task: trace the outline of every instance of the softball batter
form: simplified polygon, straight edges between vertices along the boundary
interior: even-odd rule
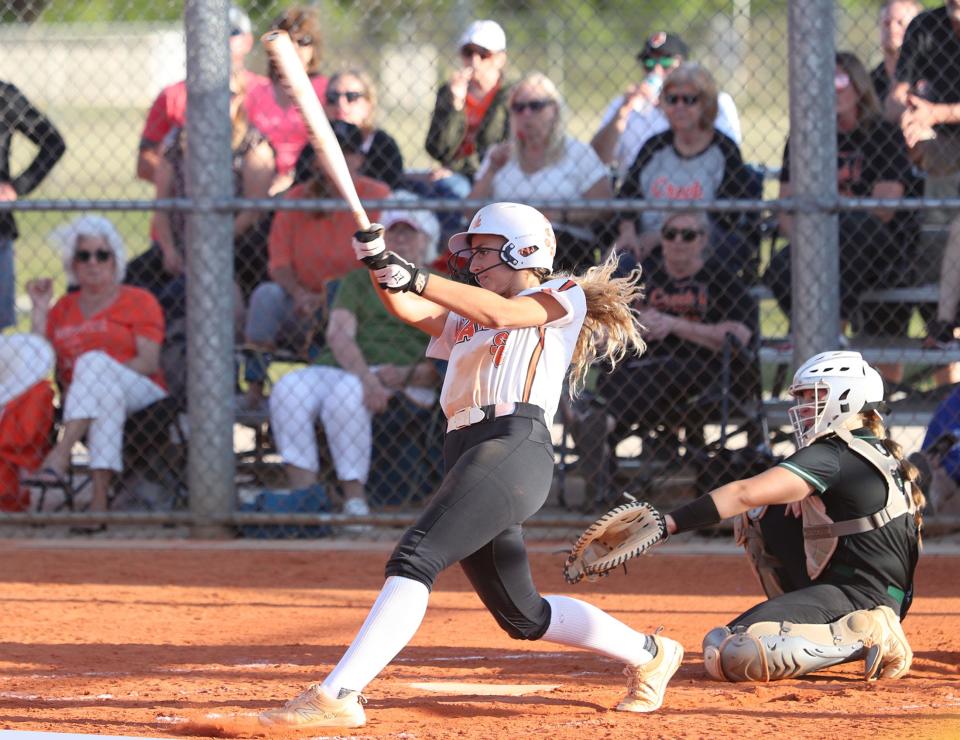
[[[908,671],[913,653],[899,623],[909,608],[919,547],[923,494],[914,483],[916,469],[903,458],[899,445],[886,437],[879,411],[883,406],[883,383],[878,373],[855,351],[819,353],[798,368],[790,390],[797,404],[789,410],[799,450],[775,467],[755,477],[725,485],[666,516],[668,533],[693,530],[740,514],[736,529],[769,599],[706,635],[702,643],[706,670],[714,679],[729,681],[765,681],[798,677],[837,664],[864,659],[866,679],[898,678]]]
[[[590,269],[581,277],[551,276],[556,242],[550,222],[535,208],[511,203],[495,203],[478,211],[466,232],[451,237],[449,250],[467,259],[467,269],[479,288],[425,273],[393,253],[386,252],[379,231],[360,233],[354,243],[358,258],[368,263],[385,305],[393,314],[432,336],[427,355],[449,361],[440,401],[448,420],[444,452],[446,476],[417,522],[404,535],[386,565],[386,582],[353,643],[323,683],[313,685],[282,708],[261,713],[262,724],[283,727],[359,727],[365,723],[361,692],[415,635],[424,615],[433,583],[442,569],[459,562],[477,593],[503,630],[514,639],[548,641],[591,650],[624,662],[629,687],[617,710],[650,712],[660,707],[667,683],[682,661],[683,647],[666,637],[641,634],[592,605],[564,596],[541,596],[533,583],[522,536],[522,524],[542,506],[550,489],[554,460],[549,428],[558,405],[565,372],[569,366],[571,387],[578,387],[598,354],[614,364],[628,352],[642,352],[643,344],[631,305],[638,294],[637,278],[613,279],[614,262]]]

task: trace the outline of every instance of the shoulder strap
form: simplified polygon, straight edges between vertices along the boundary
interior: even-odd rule
[[[896,463],[892,456],[883,454],[867,441],[852,434],[846,429],[840,429],[835,432],[837,437],[844,441],[853,452],[871,464],[881,475],[886,483],[887,491],[886,505],[883,509],[870,515],[855,519],[804,528],[804,538],[809,539],[825,539],[862,533],[885,526],[889,522],[908,512],[912,512],[915,508],[912,499],[899,488],[891,473],[892,463]]]

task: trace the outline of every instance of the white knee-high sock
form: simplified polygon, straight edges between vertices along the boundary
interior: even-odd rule
[[[646,637],[600,609],[588,603],[564,596],[550,595],[544,597],[551,606],[551,620],[547,630],[541,639],[597,652],[632,665],[640,665],[650,661],[653,657],[646,648]]]
[[[360,691],[387,666],[412,638],[420,626],[427,607],[429,591],[425,585],[412,579],[392,575],[387,580],[356,637],[334,669],[322,683],[322,687],[327,694],[334,698],[338,697],[341,689]]]

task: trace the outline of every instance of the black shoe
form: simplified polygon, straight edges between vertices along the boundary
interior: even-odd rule
[[[923,341],[923,347],[929,349],[946,349],[957,346],[957,340],[955,335],[956,323],[934,319],[927,324],[927,335]]]

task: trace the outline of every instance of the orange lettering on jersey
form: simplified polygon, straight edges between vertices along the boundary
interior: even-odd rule
[[[455,332],[455,344],[457,344],[468,341],[478,332],[488,330],[488,327],[485,327],[476,322],[473,322],[468,319],[459,318]]]
[[[490,351],[494,358],[494,366],[499,367],[501,363],[507,340],[510,331],[500,331],[493,337],[492,344]]]

